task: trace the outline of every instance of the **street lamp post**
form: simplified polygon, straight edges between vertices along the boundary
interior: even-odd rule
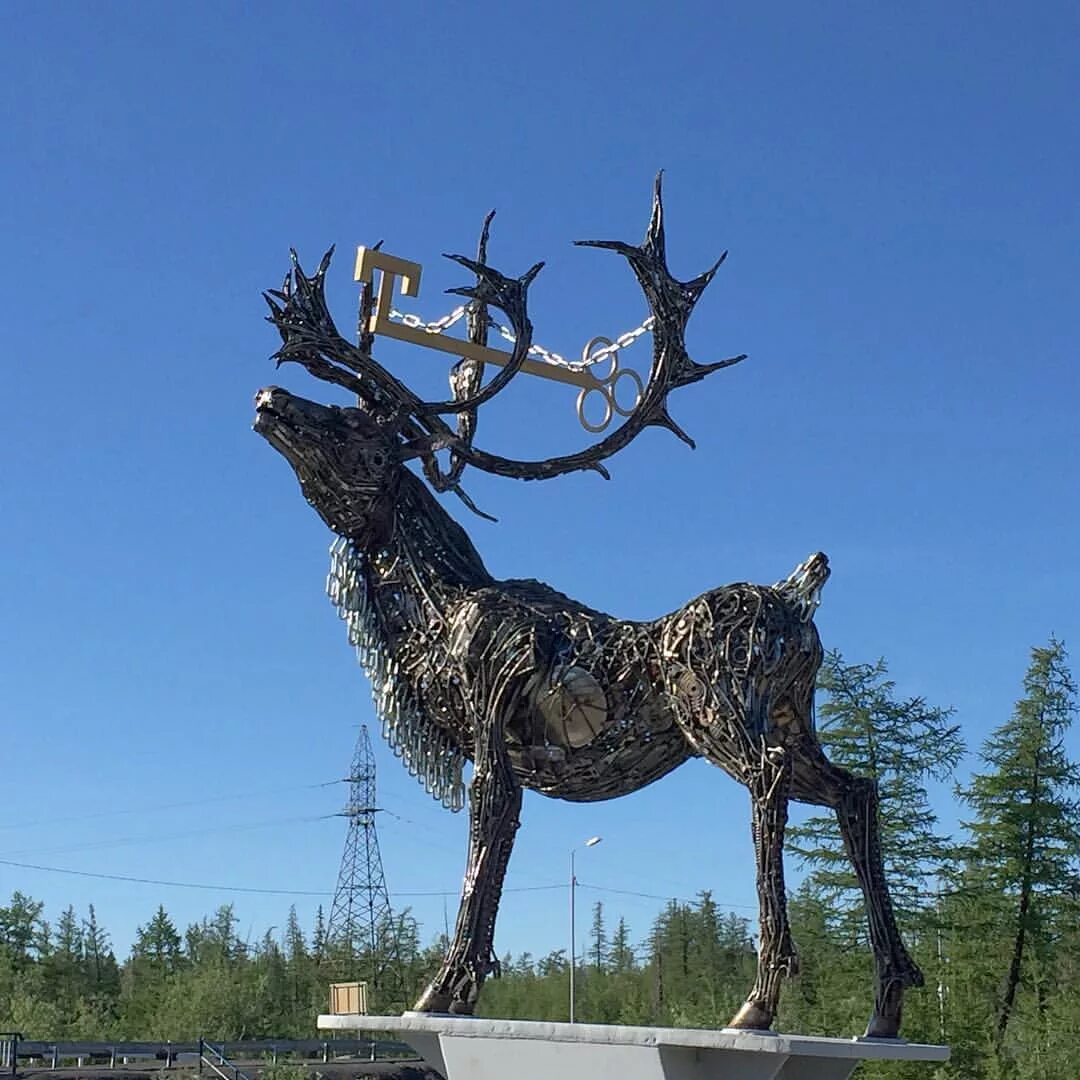
[[[570,954],[569,977],[569,1023],[575,1023],[575,985],[576,951],[575,941],[576,931],[576,903],[575,848],[570,849]],[[583,847],[592,847],[601,842],[601,836],[594,836],[584,841]]]

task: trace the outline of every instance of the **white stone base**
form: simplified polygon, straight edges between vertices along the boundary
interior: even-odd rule
[[[319,1015],[319,1030],[389,1032],[415,1049],[425,1061],[449,1080],[846,1080],[861,1060],[946,1061],[949,1047],[907,1043],[901,1040],[851,1040],[726,1030],[704,1030],[504,1020],[407,1013],[403,1016]]]

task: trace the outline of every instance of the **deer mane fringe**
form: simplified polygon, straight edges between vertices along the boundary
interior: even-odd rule
[[[331,547],[327,594],[347,627],[349,643],[355,648],[358,661],[371,683],[373,704],[381,725],[381,733],[391,749],[429,794],[451,811],[459,811],[464,805],[463,773],[465,756],[444,731],[428,721],[387,647],[376,607],[372,602],[367,576],[365,556],[346,540],[338,537]]]

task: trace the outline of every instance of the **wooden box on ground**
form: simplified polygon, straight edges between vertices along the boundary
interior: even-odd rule
[[[329,991],[329,1012],[333,1015],[366,1015],[368,1011],[367,994],[367,982],[343,982],[330,984]]]

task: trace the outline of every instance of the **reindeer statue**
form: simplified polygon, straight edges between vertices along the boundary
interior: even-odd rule
[[[442,966],[414,1008],[422,1012],[472,1014],[484,978],[498,969],[492,945],[496,916],[525,787],[555,798],[584,802],[615,798],[650,784],[695,755],[705,757],[749,789],[760,909],[760,940],[756,981],[730,1027],[767,1030],[773,1022],[782,979],[798,969],[786,915],[782,848],[789,799],[833,808],[866,903],[876,968],[875,999],[867,1037],[897,1038],[904,990],[923,982],[898,933],[881,865],[876,785],[828,762],[815,736],[812,698],[822,650],[812,617],[829,570],[825,555],[815,554],[775,586],[736,583],[712,590],[652,623],[619,621],[533,580],[493,580],[464,530],[443,510],[429,490],[458,492],[465,466],[520,479],[550,478],[586,468],[608,475],[602,463],[649,426],[665,427],[693,446],[668,413],[667,394],[745,358],[698,364],[688,357],[684,337],[689,315],[721,263],[688,282],[676,281],[667,268],[660,178],[643,244],[608,241],[579,242],[617,252],[628,260],[652,312],[653,357],[650,374],[622,425],[584,451],[543,461],[512,461],[474,446],[477,410],[529,362],[532,333],[525,296],[542,263],[518,278],[507,278],[486,264],[488,216],[476,259],[449,256],[476,276],[476,285],[451,291],[468,299],[469,342],[453,342],[465,357],[451,372],[451,400],[424,402],[370,356],[376,307],[371,286],[364,286],[359,347],[337,333],[323,291],[332,250],[311,277],[295,261],[282,289],[265,294],[283,343],[276,356],[357,395],[355,408],[319,405],[272,386],[257,393],[255,429],[292,465],[306,499],[336,535],[328,587],[373,687],[375,705],[389,743],[432,794],[453,810],[464,805],[463,764],[472,761],[468,858],[455,932]],[[509,318],[515,343],[500,372],[481,386],[490,305]],[[417,460],[427,484],[405,464]]]

